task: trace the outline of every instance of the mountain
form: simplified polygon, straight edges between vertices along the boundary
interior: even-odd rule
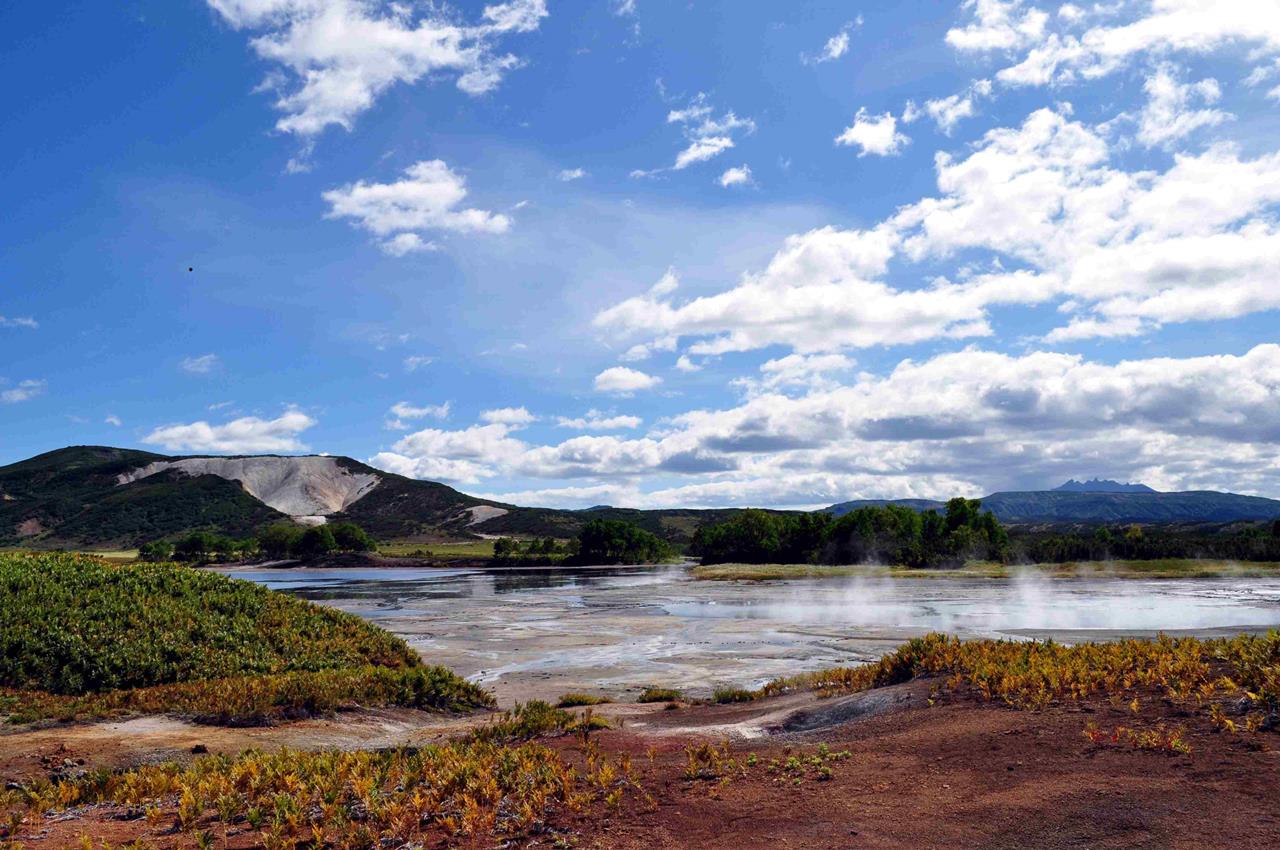
[[[1218,523],[1280,519],[1280,501],[1257,497],[1211,491],[1169,492],[1143,491],[1108,492],[1061,490],[1049,491],[1007,492],[994,493],[981,500],[984,508],[992,511],[1001,522],[1008,524],[1079,524],[1136,523],[1160,524],[1181,523]],[[915,510],[944,509],[946,503],[926,500],[862,500],[836,504],[824,510],[838,516],[866,505],[898,504]]]
[[[521,507],[473,497],[439,483],[416,480],[378,470],[350,458],[329,456],[176,457],[114,447],[78,446],[54,451],[0,468],[0,546],[79,547],[126,546],[196,530],[209,530],[237,537],[249,536],[267,524],[293,519],[300,522],[353,521],[379,539],[455,537],[472,533],[572,537],[592,518],[626,519],[678,545],[687,543],[700,524],[725,518],[735,511],[642,511],[605,507],[576,511]]]
[[[1155,493],[1156,491],[1144,484],[1138,483],[1121,483],[1111,480],[1092,479],[1083,483],[1072,479],[1055,488],[1055,492],[1108,493]]]

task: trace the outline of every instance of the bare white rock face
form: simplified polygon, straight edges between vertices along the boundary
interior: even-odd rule
[[[189,476],[210,474],[238,482],[248,494],[278,511],[296,518],[306,517],[313,522],[323,522],[323,517],[343,511],[377,486],[381,479],[372,473],[354,473],[342,467],[332,457],[307,456],[299,457],[190,458],[173,461],[158,461],[117,477],[117,485],[128,484],[170,469],[176,469]]]

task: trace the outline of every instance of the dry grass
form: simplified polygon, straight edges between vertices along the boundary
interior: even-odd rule
[[[921,675],[944,677],[946,688],[967,690],[988,701],[998,701],[1017,708],[1039,710],[1060,702],[1099,697],[1124,704],[1153,693],[1208,715],[1221,728],[1231,731],[1271,728],[1280,722],[1280,631],[1262,637],[1243,635],[1232,639],[1202,640],[1192,638],[1121,641],[1064,646],[1052,642],[964,641],[937,634],[910,641],[877,662],[857,667],[837,668],[772,682],[759,692],[761,696],[810,689],[824,695],[851,693],[904,682]]]
[[[390,557],[415,557],[444,559],[453,558],[492,558],[494,554],[494,540],[483,539],[454,542],[431,542],[395,541],[378,545],[378,553]]]

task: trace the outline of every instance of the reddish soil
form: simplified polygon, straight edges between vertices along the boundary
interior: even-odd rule
[[[918,684],[881,692],[872,703],[850,701],[823,716],[838,721],[815,732],[795,732],[766,723],[772,734],[754,740],[737,738],[728,752],[741,765],[733,774],[694,780],[685,779],[686,746],[707,742],[707,730],[759,730],[761,716],[787,716],[786,728],[810,726],[785,701],[805,712],[826,711],[828,706],[793,697],[744,705],[630,713],[623,728],[593,736],[605,752],[630,752],[650,801],[631,791],[617,811],[601,806],[586,815],[557,817],[551,833],[497,846],[598,848],[602,850],[836,848],[942,848],[1125,849],[1179,850],[1280,848],[1280,741],[1275,733],[1233,736],[1217,732],[1204,720],[1187,716],[1153,698],[1137,714],[1103,704],[1024,712],[959,698],[930,707],[925,704],[926,688]],[[178,838],[141,820],[116,820],[122,810],[103,807],[72,812],[36,826],[45,834],[32,840],[29,825],[21,838],[28,848],[77,847],[85,833],[117,845],[141,836],[158,848],[189,847],[191,838]],[[1089,721],[1105,731],[1121,725],[1144,729],[1162,720],[1186,728],[1191,754],[1181,755],[1091,743],[1082,732]],[[813,757],[820,744],[849,757],[828,760],[830,779],[806,767],[798,783],[784,770],[770,770],[770,761]],[[254,835],[231,833],[229,848],[253,847]],[[553,743],[576,760],[578,743],[568,737]],[[493,848],[491,837],[473,846]]]

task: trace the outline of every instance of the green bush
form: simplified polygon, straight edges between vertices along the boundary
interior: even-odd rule
[[[368,666],[417,667],[421,660],[402,640],[356,617],[274,592],[249,582],[170,564],[112,566],[92,557],[64,554],[0,554],[0,685],[68,694],[151,686],[203,679]]]

